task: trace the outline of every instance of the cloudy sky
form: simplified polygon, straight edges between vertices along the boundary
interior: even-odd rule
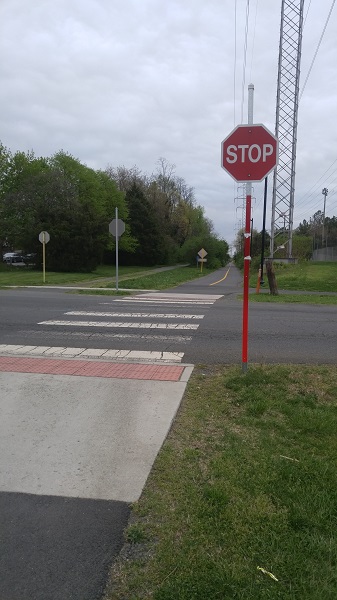
[[[0,5],[0,141],[11,150],[33,150],[37,156],[48,156],[62,148],[91,167],[103,169],[110,165],[135,166],[149,174],[156,170],[158,158],[163,157],[176,166],[176,173],[195,189],[196,198],[214,224],[217,232],[231,244],[242,217],[241,191],[220,165],[220,143],[236,125],[247,121],[247,86],[254,83],[254,122],[264,124],[274,132],[281,0],[180,0],[1,0]],[[300,103],[298,137],[295,206],[295,225],[323,207],[322,187],[329,188],[326,215],[337,215],[337,7],[334,7]],[[329,0],[306,0],[301,69],[301,81],[303,86],[333,2]],[[262,229],[263,184],[254,184],[253,218],[256,229]],[[249,11],[246,61],[244,57],[247,4]],[[267,227],[270,228],[271,194],[268,201]]]

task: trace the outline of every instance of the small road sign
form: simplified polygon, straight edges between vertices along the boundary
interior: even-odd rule
[[[255,125],[239,125],[224,139],[221,145],[222,149],[221,166],[238,182],[261,181],[276,167],[278,160],[278,140],[265,126],[261,124]]]
[[[42,244],[43,254],[43,281],[45,284],[46,278],[46,245],[50,240],[50,236],[48,232],[46,231],[41,231],[39,235],[39,240]]]
[[[119,238],[125,231],[125,224],[122,220],[118,218],[118,207],[115,207],[115,218],[110,222],[109,227],[109,231],[115,239],[116,253],[116,291],[118,291],[118,267],[119,259],[118,257],[119,251],[118,247],[119,243]]]
[[[46,231],[41,231],[39,235],[39,241],[42,243],[48,243],[50,240],[50,234]]]
[[[207,255],[208,254],[206,250],[203,247],[198,253],[199,257],[202,259],[204,259]]]
[[[109,232],[115,237],[120,237],[125,231],[125,225],[124,221],[118,218],[119,219],[114,219],[110,222],[109,227]]]

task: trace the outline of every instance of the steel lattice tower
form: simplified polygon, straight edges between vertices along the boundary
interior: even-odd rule
[[[283,232],[287,234],[287,256],[292,258],[292,243],[296,152],[298,113],[300,68],[301,56],[304,0],[282,0],[278,72],[275,133],[279,141],[279,164],[274,172],[272,206],[270,253],[272,257],[274,253],[274,241],[276,236]]]

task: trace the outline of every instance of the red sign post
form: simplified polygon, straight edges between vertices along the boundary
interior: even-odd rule
[[[252,125],[252,102],[253,86],[249,87],[251,107],[249,111],[249,125],[238,125],[223,141],[221,147],[221,166],[238,182],[246,182],[246,211],[244,241],[244,279],[243,302],[243,323],[242,346],[242,368],[246,373],[248,362],[248,312],[249,284],[251,233],[251,182],[261,181],[276,167],[278,159],[278,139],[263,125]]]

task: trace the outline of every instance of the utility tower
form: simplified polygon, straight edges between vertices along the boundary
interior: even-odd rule
[[[279,141],[279,163],[274,172],[272,204],[270,255],[273,257],[275,240],[278,234],[285,232],[287,237],[285,242],[287,250],[287,256],[292,258],[292,245],[296,152],[298,115],[300,66],[301,57],[304,0],[282,0],[278,71],[275,134]]]

